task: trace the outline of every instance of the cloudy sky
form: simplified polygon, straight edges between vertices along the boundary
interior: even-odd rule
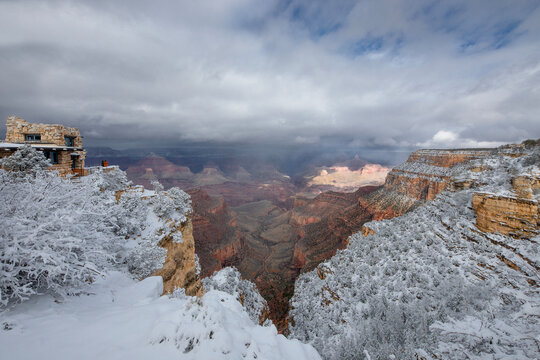
[[[413,147],[488,146],[540,137],[540,0],[410,1],[295,0],[143,1],[0,1],[0,117],[16,114],[32,122],[64,123],[82,128],[86,144],[170,144],[194,141],[229,143],[302,144],[338,143],[346,147],[396,150]]]

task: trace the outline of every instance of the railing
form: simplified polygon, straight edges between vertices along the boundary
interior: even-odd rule
[[[79,169],[75,168],[77,169],[72,169],[72,174],[75,176],[85,176],[87,175],[85,169]]]
[[[103,171],[101,172],[107,173],[107,172],[119,169],[119,166],[117,165],[110,165],[107,167],[99,166],[85,167],[85,175],[89,175],[94,173],[98,171]]]

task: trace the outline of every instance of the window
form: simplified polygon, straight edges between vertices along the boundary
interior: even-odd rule
[[[68,136],[64,136],[65,140],[65,145],[71,147],[75,146],[74,145],[74,137]]]
[[[52,164],[58,164],[58,152],[54,151],[44,151],[44,156],[48,159],[49,159]]]
[[[41,141],[41,135],[39,134],[25,134],[25,141]]]

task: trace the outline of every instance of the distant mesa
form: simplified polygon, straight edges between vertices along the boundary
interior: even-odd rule
[[[319,188],[322,190],[330,190],[350,192],[355,190],[362,186],[375,185],[375,186],[383,184],[386,176],[391,169],[377,164],[365,164],[365,165],[355,170],[353,170],[347,166],[339,165],[335,165],[330,167],[326,167],[320,170],[318,174],[310,179],[307,184],[311,190]]]

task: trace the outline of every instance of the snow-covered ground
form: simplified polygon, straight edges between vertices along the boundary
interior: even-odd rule
[[[162,266],[166,251],[157,244],[186,220],[192,209],[190,196],[175,187],[166,191],[156,182],[152,192],[131,187],[125,173],[118,169],[104,172],[99,169],[88,176],[73,180],[46,170],[50,165],[42,154],[29,147],[24,147],[1,163],[8,171],[0,169],[0,360],[123,359],[321,359],[314,348],[278,334],[274,325],[258,326],[258,316],[265,304],[253,285],[241,279],[238,272],[228,268],[207,282],[207,292],[202,298],[186,297],[184,289],[177,289],[172,296],[163,296],[163,281],[161,277],[149,277],[142,281],[133,280],[146,277]],[[173,234],[173,240],[180,243],[184,240],[178,234]]]
[[[234,296],[212,289],[201,298],[187,297],[180,292],[174,296],[162,296],[162,277],[151,277],[139,282],[132,280],[128,275],[118,272],[114,272],[104,279],[100,279],[80,294],[57,301],[51,296],[37,296],[0,313],[0,358],[17,360],[54,359],[79,359],[146,359],[321,359],[314,348],[278,334],[274,326],[260,326],[253,323],[244,309]]]
[[[539,174],[540,148],[525,151],[528,155],[516,158],[498,154],[453,168],[451,179],[469,181],[477,185],[470,189],[443,192],[435,200],[400,217],[366,224],[376,232],[365,238],[360,232],[351,236],[349,246],[311,272],[303,274],[296,281],[290,316],[291,336],[314,345],[324,359],[540,359],[540,294],[538,290],[540,261],[540,235],[528,239],[478,231],[476,225],[476,216],[470,201],[476,191],[504,195],[513,194],[511,181],[514,176]],[[540,193],[534,192],[531,203],[538,204]],[[481,172],[473,172],[470,168],[486,168]]]

